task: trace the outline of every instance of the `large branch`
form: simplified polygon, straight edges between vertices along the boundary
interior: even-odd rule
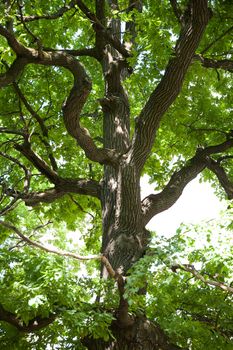
[[[215,154],[223,152],[227,150],[233,146],[233,139],[229,139],[221,144],[207,147],[203,149],[198,150],[195,156],[186,162],[186,165],[178,171],[173,174],[170,180],[163,190],[159,193],[150,195],[146,197],[142,200],[142,207],[145,225],[150,221],[152,217],[161,212],[169,208],[178,200],[187,184],[192,180],[202,171],[207,167],[211,167],[212,161],[209,157],[211,154]]]
[[[20,198],[24,201],[27,206],[33,206],[37,205],[42,202],[45,203],[51,203],[59,198],[60,198],[66,194],[71,194],[69,193],[91,196],[100,199],[100,194],[101,190],[100,186],[97,181],[92,180],[76,179],[78,180],[72,179],[62,179],[61,177],[59,185],[53,188],[48,189],[42,192],[32,192],[25,195],[23,193],[22,195],[18,194],[19,198]]]
[[[193,0],[189,2],[186,18],[186,24],[182,29],[174,51],[174,57],[171,58],[165,71],[165,74],[156,88],[152,93],[148,101],[139,116],[135,128],[135,134],[133,140],[132,148],[130,152],[130,156],[133,163],[136,164],[140,172],[149,155],[154,142],[155,135],[160,123],[161,119],[164,114],[174,101],[180,92],[184,79],[186,73],[201,39],[203,33],[210,17],[210,13],[207,0]]]
[[[120,155],[114,150],[110,149],[101,149],[96,146],[87,129],[81,127],[79,120],[81,111],[86,101],[91,89],[91,83],[82,64],[75,58],[63,52],[48,52],[27,48],[17,41],[13,34],[0,25],[0,35],[3,35],[7,40],[10,46],[19,57],[23,57],[23,61],[12,78],[6,80],[4,77],[2,87],[14,81],[25,65],[31,63],[49,66],[55,66],[67,68],[72,73],[74,80],[73,86],[66,101],[63,106],[64,122],[67,130],[71,136],[75,138],[84,151],[87,157],[91,160],[103,164],[107,164],[115,166],[118,164],[119,158]],[[8,76],[10,75],[9,71],[5,74]],[[10,66],[9,70],[13,68]]]

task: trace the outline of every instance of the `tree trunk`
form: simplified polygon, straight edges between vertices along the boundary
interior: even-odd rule
[[[175,345],[169,343],[167,338],[164,333],[158,325],[149,321],[143,316],[139,316],[134,319],[131,325],[123,327],[116,321],[114,321],[111,328],[114,336],[116,340],[110,340],[109,342],[105,342],[102,340],[90,338],[86,339],[83,343],[87,348],[89,350],[180,350],[181,348]]]

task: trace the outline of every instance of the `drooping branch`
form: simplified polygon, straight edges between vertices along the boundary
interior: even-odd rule
[[[8,323],[17,328],[19,331],[24,332],[34,332],[38,330],[48,326],[50,324],[56,319],[57,315],[55,314],[51,314],[47,317],[42,318],[38,316],[32,319],[28,322],[28,324],[23,323],[21,319],[15,314],[6,310],[3,306],[3,305],[0,304],[0,321],[3,321]]]
[[[0,224],[8,229],[12,230],[14,232],[25,242],[30,245],[44,251],[48,253],[52,253],[63,257],[67,257],[75,259],[80,261],[97,260],[98,260],[103,263],[108,271],[110,276],[114,278],[118,276],[117,275],[107,258],[101,254],[83,256],[78,254],[66,251],[61,250],[54,247],[48,247],[42,244],[32,240],[28,237],[23,234],[19,229],[10,223],[5,221],[0,220]]]
[[[207,0],[194,0],[189,2],[188,7],[189,11],[185,17],[186,19],[185,25],[182,29],[174,51],[174,55],[170,60],[166,69],[163,77],[158,85],[152,93],[148,101],[139,116],[135,127],[135,131],[132,148],[129,155],[132,162],[137,165],[140,172],[149,155],[154,142],[155,135],[160,123],[161,118],[177,97],[181,89],[185,75],[192,60],[194,55],[210,17],[210,13]]]
[[[174,265],[171,267],[173,272],[176,272],[177,269],[181,269],[182,270],[190,273],[197,279],[203,282],[204,284],[216,287],[230,293],[233,293],[233,287],[231,287],[219,281],[217,281],[206,278],[197,271],[193,265],[187,264],[176,264],[178,265]]]
[[[220,153],[225,151],[232,147],[233,147],[233,139],[229,139],[221,144],[207,147],[203,149],[199,149],[193,158],[189,159],[183,167],[178,171],[173,174],[170,180],[163,190],[159,193],[155,194],[151,194],[142,200],[142,207],[145,225],[150,221],[153,216],[169,208],[178,200],[187,184],[192,180],[202,171],[207,167],[213,167],[213,162],[210,158],[210,155]],[[221,177],[219,176],[220,183],[228,190],[230,195],[230,184],[227,182],[225,177],[221,169]],[[217,171],[215,167],[215,172]]]
[[[9,44],[16,54],[23,57],[23,62],[24,66],[17,69],[17,71],[11,79],[3,82],[4,86],[14,81],[19,73],[21,72],[25,65],[31,63],[49,66],[55,66],[67,68],[72,73],[74,80],[73,86],[66,101],[63,106],[64,122],[68,132],[71,136],[75,138],[84,151],[87,157],[91,160],[103,164],[107,164],[115,166],[118,164],[120,155],[114,150],[110,149],[101,149],[96,146],[87,129],[81,127],[79,120],[80,114],[91,89],[91,83],[82,64],[72,56],[68,55],[63,52],[47,52],[40,50],[40,51],[26,47],[19,43],[13,35],[0,25],[0,35],[3,35],[7,39]]]

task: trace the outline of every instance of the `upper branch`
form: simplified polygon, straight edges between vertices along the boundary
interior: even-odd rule
[[[27,48],[17,41],[15,37],[2,26],[0,24],[0,35],[3,35],[7,39],[10,46],[20,58],[22,60],[20,67],[16,67],[17,60],[15,61],[14,72],[14,77],[11,77],[11,72],[7,72],[8,79],[3,78],[2,87],[14,81],[25,65],[31,63],[49,66],[57,66],[67,68],[72,74],[74,79],[73,86],[66,101],[63,106],[64,123],[69,134],[76,139],[78,143],[82,148],[89,159],[102,164],[107,164],[115,166],[118,164],[119,158],[120,155],[114,150],[110,149],[101,149],[96,146],[87,129],[81,127],[79,120],[81,111],[86,101],[91,89],[91,83],[87,74],[82,64],[76,59],[74,57],[63,52],[49,52]],[[10,66],[9,70],[13,68]]]
[[[46,19],[51,20],[56,19],[61,17],[68,11],[74,8],[77,1],[73,0],[68,3],[70,4],[65,5],[60,8],[55,12],[51,14],[35,15],[27,16],[23,16],[22,18],[23,22],[29,22],[37,20]],[[21,20],[21,17],[20,16],[17,18]]]
[[[171,5],[174,13],[176,17],[182,26],[183,25],[185,24],[183,16],[183,13],[180,8],[178,4],[177,5],[177,0],[170,0]]]
[[[132,13],[131,20],[127,22],[126,23],[126,33],[130,35],[130,37],[126,42],[125,44],[127,47],[129,51],[135,43],[136,37],[137,36],[135,19],[135,15],[136,14]],[[133,10],[137,10],[138,12],[142,12],[142,0],[136,0],[138,1],[133,0],[129,0],[127,12],[128,13],[132,12]]]
[[[148,101],[140,114],[135,127],[135,132],[133,140],[133,145],[130,154],[131,159],[137,166],[140,172],[149,154],[154,142],[155,135],[160,123],[162,117],[168,108],[169,108],[180,92],[185,75],[194,55],[210,17],[210,13],[207,0],[190,0],[188,8],[189,10],[186,16],[186,20],[185,25],[182,29],[174,51],[174,57],[171,58],[165,71],[165,74],[156,88],[152,93]]]
[[[204,148],[205,149],[198,150],[194,157],[187,161],[185,166],[178,171],[173,174],[170,180],[163,190],[159,193],[150,195],[146,197],[142,200],[142,208],[144,219],[145,225],[150,221],[152,217],[161,212],[171,207],[178,199],[181,195],[186,185],[192,180],[203,170],[207,167],[213,171],[213,168],[215,164],[210,158],[210,155],[220,153],[225,151],[232,147],[233,147],[233,139],[229,139],[221,144]],[[229,182],[224,187],[223,183],[225,178],[220,181],[224,188],[229,190]],[[215,166],[215,168],[215,174],[217,171]]]
[[[130,57],[130,53],[127,49],[121,42],[119,39],[109,33],[109,32],[97,17],[94,13],[92,13],[88,7],[84,4],[82,0],[76,0],[77,5],[84,14],[91,22],[93,24],[93,28],[97,33],[101,33],[101,34],[105,40],[113,46],[118,52],[122,54],[122,56],[126,58]]]

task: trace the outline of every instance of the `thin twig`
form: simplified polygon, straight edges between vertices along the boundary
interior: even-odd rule
[[[181,269],[182,270],[190,273],[197,279],[203,282],[204,284],[214,286],[230,293],[233,293],[233,287],[231,287],[221,282],[213,280],[207,279],[196,270],[193,265],[189,264],[175,264],[177,265],[173,265],[171,268],[173,272],[176,272],[177,269]]]

